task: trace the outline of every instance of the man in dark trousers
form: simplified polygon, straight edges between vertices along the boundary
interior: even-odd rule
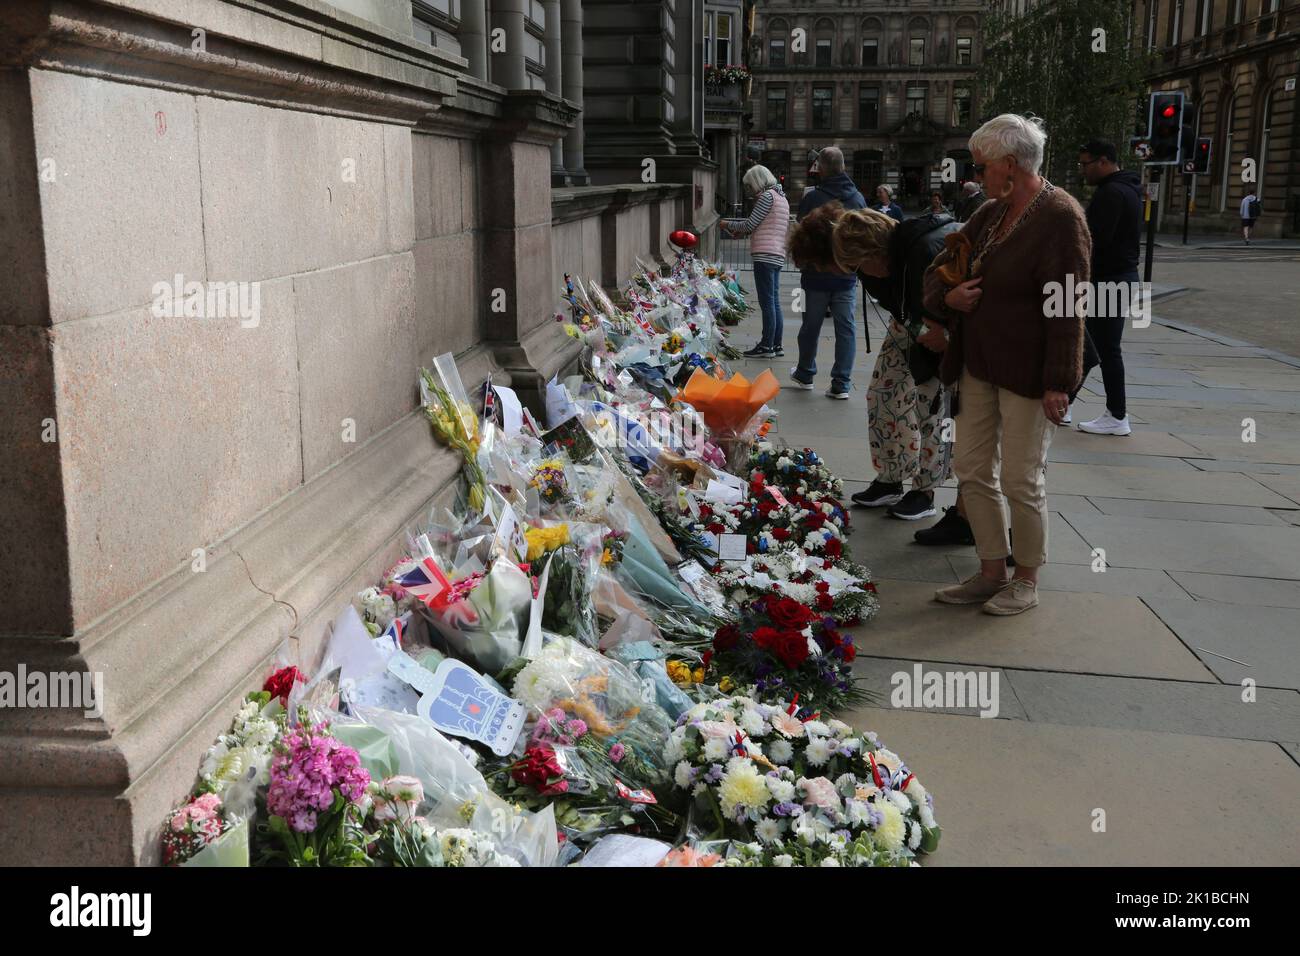
[[[1114,143],[1093,139],[1079,148],[1079,168],[1086,182],[1096,188],[1086,212],[1092,243],[1091,276],[1095,292],[1105,283],[1138,283],[1139,248],[1142,222],[1141,179],[1137,173],[1119,168]],[[1106,411],[1095,420],[1079,423],[1079,429],[1092,434],[1125,436],[1132,432],[1127,416],[1121,340],[1127,316],[1123,308],[1108,308],[1116,303],[1116,297],[1104,293],[1093,295],[1093,306],[1086,320],[1086,330],[1095,347],[1101,367],[1106,398]]]
[[[831,371],[831,385],[825,396],[839,400],[848,400],[851,384],[851,373],[856,352],[855,321],[856,274],[823,272],[809,268],[801,271],[801,285],[804,295],[804,311],[798,339],[799,363],[790,371],[793,386],[805,390],[813,390],[819,334],[828,309],[834,323],[835,337],[834,362]],[[865,200],[844,169],[844,155],[838,147],[829,146],[820,151],[817,158],[818,183],[806,191],[798,207],[797,217],[801,219],[813,210],[831,201],[839,201],[846,210],[866,208]]]

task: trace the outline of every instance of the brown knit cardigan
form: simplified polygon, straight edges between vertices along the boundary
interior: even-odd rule
[[[982,297],[974,313],[960,313],[942,301],[948,290],[935,271],[951,257],[947,250],[934,260],[924,277],[924,309],[950,330],[950,341],[939,373],[947,386],[959,381],[963,367],[977,378],[1026,397],[1041,398],[1046,390],[1071,393],[1081,381],[1084,317],[1077,307],[1073,316],[1047,317],[1048,283],[1059,282],[1068,290],[1067,275],[1073,275],[1076,288],[1089,280],[1091,241],[1084,211],[1068,192],[1056,187],[1009,237],[984,258],[980,268]],[[984,203],[962,229],[976,249],[985,231],[991,229],[1004,203],[996,200]]]

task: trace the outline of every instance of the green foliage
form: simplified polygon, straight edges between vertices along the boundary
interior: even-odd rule
[[[1079,194],[1084,188],[1076,167],[1078,146],[1092,138],[1108,139],[1116,144],[1123,165],[1134,165],[1128,142],[1152,58],[1141,46],[1141,25],[1133,23],[1131,5],[1110,0],[1054,0],[1018,17],[993,12],[985,19],[985,55],[977,77],[984,120],[1005,112],[1037,115],[1045,121],[1048,137],[1043,173],[1050,180]],[[1104,51],[1094,51],[1100,44],[1096,30],[1103,30]]]

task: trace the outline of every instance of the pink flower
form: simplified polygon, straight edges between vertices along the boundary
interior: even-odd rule
[[[609,756],[612,762],[619,763],[626,756],[626,750],[623,744],[619,743],[615,743],[610,747]]]
[[[841,801],[833,783],[824,776],[814,778],[803,778],[799,780],[798,784],[805,794],[804,806],[815,806],[830,810],[839,810],[842,806]]]
[[[369,773],[362,767],[357,752],[324,732],[328,728],[323,724],[309,729],[297,727],[285,735],[272,762],[266,806],[271,814],[283,817],[296,832],[312,832],[316,825],[316,813],[330,808],[336,791],[351,803],[360,803],[370,781]]]
[[[567,722],[566,728],[569,734],[576,738],[585,735],[588,731],[588,725],[581,719],[576,718]]]

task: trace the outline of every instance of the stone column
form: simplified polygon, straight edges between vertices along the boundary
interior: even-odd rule
[[[468,61],[470,75],[482,80],[489,80],[489,70],[486,0],[462,0],[460,25],[458,37],[463,55]]]
[[[500,28],[505,31],[505,52],[491,52],[491,82],[509,89],[528,89],[528,81],[525,64],[525,57],[527,0],[494,0],[490,17],[493,30]]]
[[[545,59],[545,82],[547,91],[558,96],[563,96],[562,71],[562,58],[561,5],[560,0],[543,0],[543,5],[545,20],[545,37],[544,41]],[[553,185],[565,185],[563,147],[562,141],[558,139],[551,145],[552,177]]]
[[[676,153],[684,155],[701,155],[703,135],[703,12],[702,0],[674,0],[671,43],[673,59],[672,63],[673,93],[672,101],[673,115],[672,129]]]
[[[563,165],[570,180],[575,185],[585,185],[588,179],[584,164],[584,138],[582,109],[584,97],[583,54],[583,12],[581,0],[561,0],[562,96],[579,108],[574,124],[563,140]]]

